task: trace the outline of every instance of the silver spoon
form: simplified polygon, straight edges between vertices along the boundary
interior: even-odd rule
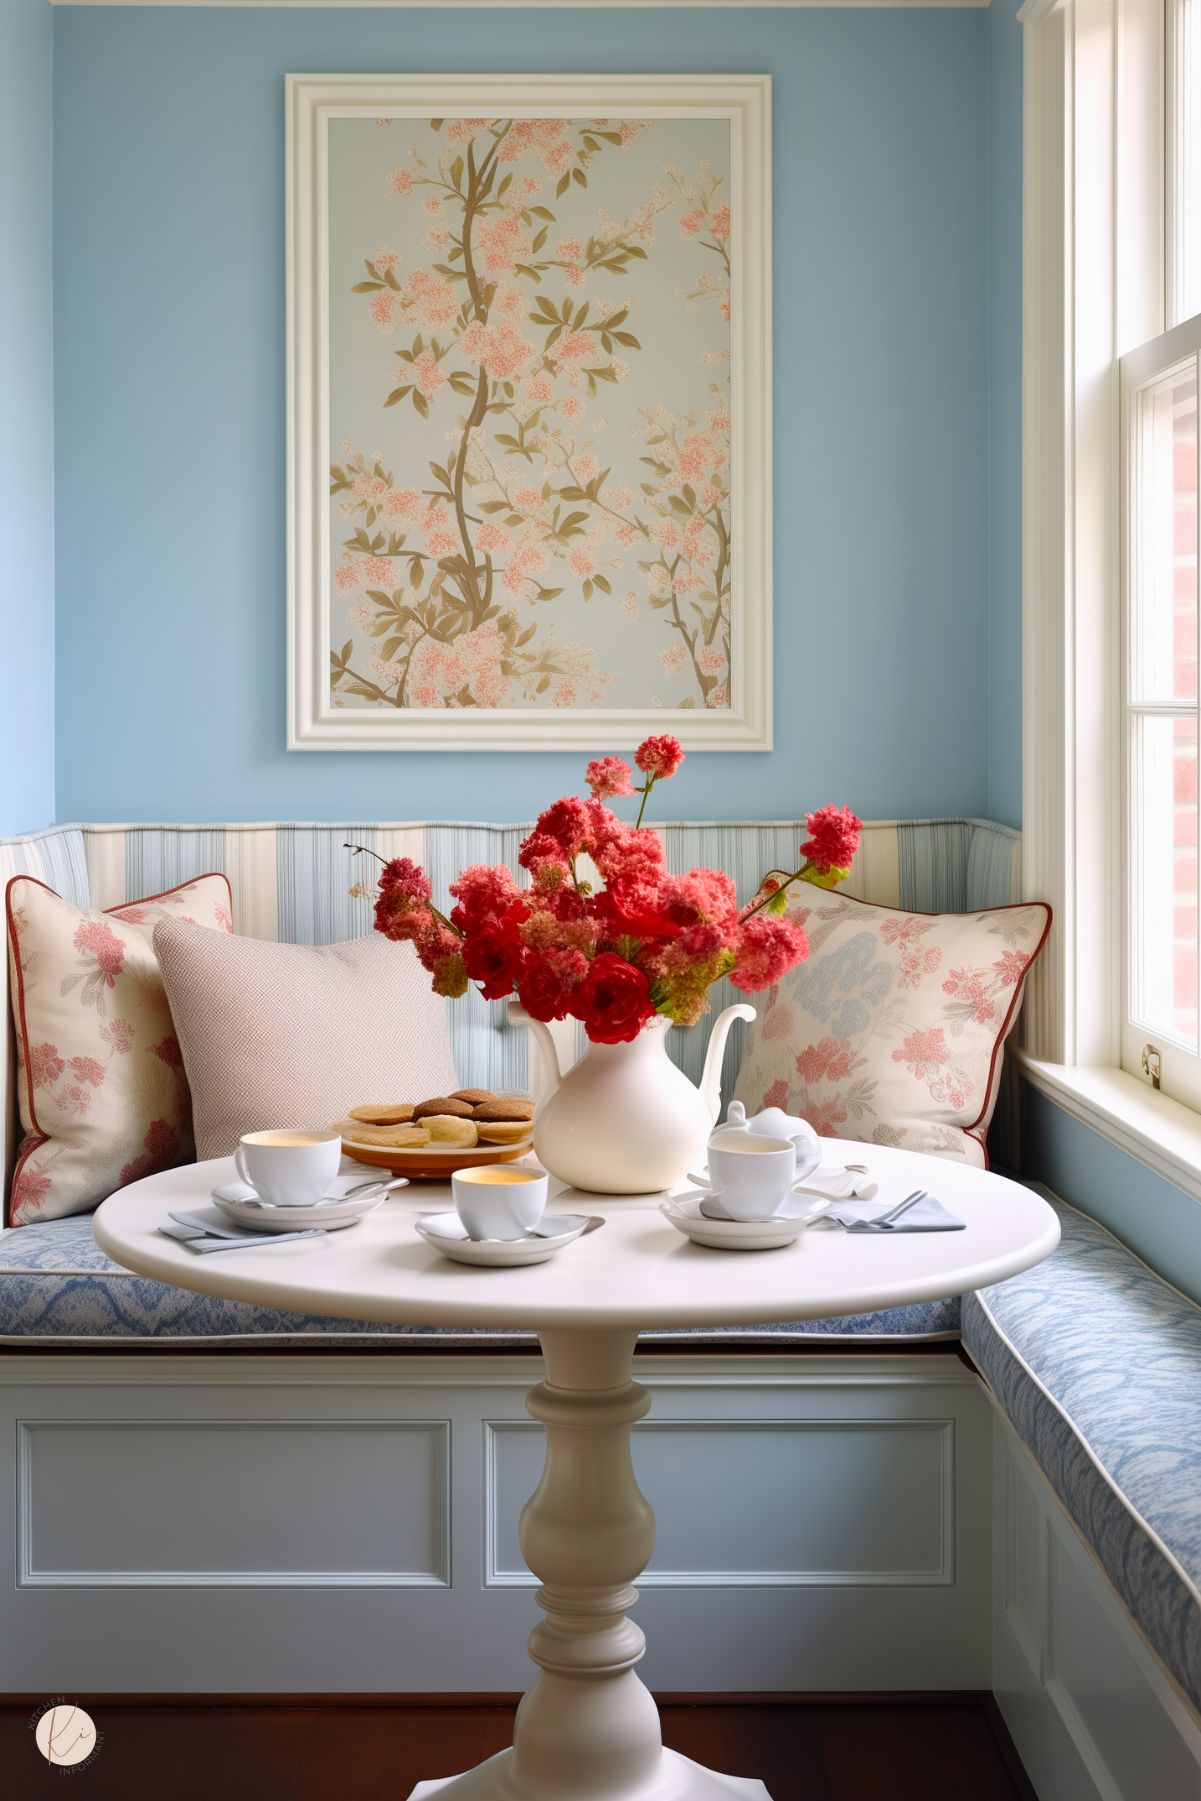
[[[363,1199],[378,1193],[382,1194],[391,1192],[409,1185],[409,1178],[402,1177],[385,1183],[376,1180],[360,1183],[337,1198],[337,1202],[331,1202],[328,1197],[307,1205],[337,1204],[354,1199]],[[282,1210],[278,1204],[264,1201],[258,1198],[247,1197],[236,1205],[266,1210]],[[304,1211],[303,1205],[298,1211]]]

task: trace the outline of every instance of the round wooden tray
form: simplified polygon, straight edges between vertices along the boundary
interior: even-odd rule
[[[479,1145],[472,1149],[450,1146],[440,1149],[429,1146],[413,1149],[359,1143],[343,1128],[343,1152],[354,1161],[414,1178],[446,1181],[455,1170],[516,1161],[532,1150],[532,1124],[530,1136],[516,1144],[496,1145]]]

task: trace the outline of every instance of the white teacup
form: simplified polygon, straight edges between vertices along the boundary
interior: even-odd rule
[[[262,1199],[276,1205],[304,1206],[316,1204],[328,1191],[341,1166],[342,1142],[339,1132],[288,1130],[264,1131],[244,1134],[233,1156],[239,1177],[256,1191]]]
[[[731,1218],[760,1220],[773,1216],[786,1201],[797,1179],[796,1154],[792,1141],[734,1129],[715,1133],[708,1144],[709,1184]]]
[[[548,1177],[542,1170],[509,1168],[494,1165],[460,1170],[452,1174],[452,1191],[457,1213],[470,1238],[476,1241],[486,1239],[514,1240],[526,1237],[539,1223],[546,1208]]]

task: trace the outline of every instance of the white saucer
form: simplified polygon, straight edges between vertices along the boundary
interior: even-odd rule
[[[426,1242],[453,1261],[484,1267],[510,1267],[545,1262],[586,1232],[593,1223],[589,1215],[544,1216],[539,1226],[539,1233],[553,1236],[534,1236],[513,1240],[472,1240],[455,1212],[422,1214],[414,1222],[416,1229]]]
[[[213,1189],[211,1199],[225,1216],[245,1228],[266,1233],[280,1233],[320,1226],[328,1230],[336,1230],[353,1224],[375,1210],[387,1196],[378,1191],[357,1199],[339,1196],[338,1189],[353,1186],[363,1178],[337,1178],[330,1193],[319,1203],[303,1206],[282,1206],[261,1202],[253,1188],[239,1182],[225,1184]]]
[[[815,1200],[821,1199],[824,1205],[830,1204],[826,1198],[803,1192],[790,1194],[776,1211],[770,1216],[770,1220],[805,1221],[812,1217]],[[708,1220],[725,1222],[748,1223],[729,1213],[723,1204],[720,1195],[707,1191],[694,1190],[674,1197],[678,1201],[697,1200],[703,1217]],[[755,1224],[767,1223],[760,1218],[751,1222]]]
[[[694,1197],[669,1197],[661,1203],[661,1211],[672,1226],[693,1242],[712,1248],[734,1250],[764,1250],[785,1247],[793,1243],[805,1228],[824,1213],[830,1204],[825,1198],[808,1197],[805,1213],[754,1221],[747,1221],[710,1217],[702,1211],[702,1198]]]
[[[854,1200],[870,1200],[878,1194],[878,1182],[863,1171],[840,1165],[823,1164],[817,1169],[797,1178],[792,1186],[793,1197],[819,1196],[830,1201]],[[711,1179],[706,1166],[692,1173],[691,1180],[702,1180],[712,1187]]]

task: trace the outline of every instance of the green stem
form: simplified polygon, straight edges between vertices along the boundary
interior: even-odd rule
[[[641,827],[648,799],[655,782],[655,777],[649,776],[644,786],[637,791],[641,793],[642,798],[635,824],[635,829]]]
[[[803,864],[800,869],[786,876],[785,880],[769,895],[765,896],[748,909],[746,913],[740,916],[739,924],[744,924],[751,918],[788,889],[792,884],[800,879],[807,865]],[[783,872],[770,871],[764,880],[769,879],[770,875]]]

